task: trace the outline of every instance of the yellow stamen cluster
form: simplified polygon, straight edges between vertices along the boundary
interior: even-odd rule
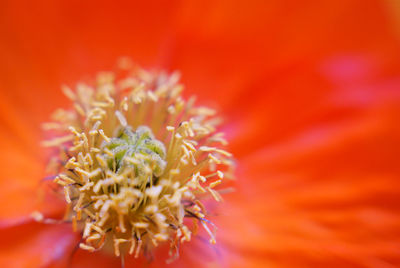
[[[75,91],[64,86],[64,93],[73,103],[73,110],[59,110],[54,113],[53,122],[44,124],[44,128],[57,134],[54,138],[43,143],[47,146],[57,148],[57,155],[50,163],[49,168],[57,175],[54,181],[62,187],[67,205],[65,219],[71,221],[74,230],[82,232],[82,241],[80,248],[93,251],[112,247],[116,256],[127,253],[138,257],[141,251],[150,250],[163,242],[169,241],[172,250],[176,250],[181,242],[190,240],[199,223],[210,236],[210,242],[215,243],[214,229],[206,218],[207,213],[200,199],[210,196],[219,202],[222,198],[216,188],[220,184],[223,178],[232,176],[232,166],[231,154],[222,149],[226,142],[222,134],[215,131],[220,120],[214,117],[214,111],[207,108],[194,106],[194,99],[186,101],[180,96],[183,88],[178,82],[178,74],[167,75],[163,73],[149,72],[137,67],[117,74],[101,72],[93,86],[80,83]]]

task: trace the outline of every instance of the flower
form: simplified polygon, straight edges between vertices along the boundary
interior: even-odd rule
[[[179,250],[181,243],[190,241],[192,235],[197,233],[200,224],[210,237],[210,244],[216,244],[215,233],[209,229],[216,226],[207,218],[207,211],[203,203],[209,196],[219,202],[223,200],[219,192],[224,190],[215,188],[225,178],[233,178],[233,166],[232,154],[220,148],[227,145],[222,132],[217,132],[220,121],[215,115],[215,111],[209,108],[196,106],[193,98],[186,101],[181,96],[183,86],[178,83],[179,73],[170,74],[150,72],[134,66],[126,58],[119,63],[126,73],[100,73],[93,86],[79,83],[76,92],[64,86],[64,93],[73,103],[72,110],[57,110],[52,117],[54,121],[42,125],[45,129],[57,134],[42,145],[52,147],[57,150],[49,162],[48,170],[63,191],[67,206],[63,221],[45,218],[39,211],[31,214],[36,221],[47,224],[71,222],[73,230],[81,233],[80,248],[92,252],[113,250],[115,256],[124,261],[127,254],[138,258],[141,252],[149,255],[162,243],[170,242],[171,261],[179,257]]]
[[[219,228],[216,248],[201,242],[184,245],[175,266],[204,266],[213,262],[226,267],[302,267],[307,266],[340,267],[394,267],[399,264],[398,233],[400,223],[397,180],[400,171],[397,159],[400,130],[398,126],[399,102],[399,77],[398,26],[388,1],[354,1],[328,3],[319,1],[298,2],[214,1],[198,3],[184,1],[131,2],[118,5],[87,1],[83,3],[73,1],[24,4],[14,1],[6,3],[2,12],[1,70],[0,115],[1,154],[0,211],[2,241],[0,263],[4,266],[23,267],[60,266],[66,263],[77,241],[69,226],[61,225],[46,225],[32,222],[30,212],[44,208],[35,202],[38,183],[44,174],[47,156],[40,147],[41,134],[38,125],[48,120],[51,111],[67,104],[66,100],[57,88],[62,84],[71,84],[100,70],[109,69],[118,56],[127,55],[146,67],[160,67],[169,71],[180,69],[187,96],[196,94],[200,101],[213,106],[213,100],[226,119],[225,132],[238,163],[236,192],[226,195],[217,215],[212,219]],[[119,260],[100,254],[78,251],[73,257],[73,266],[119,266]],[[46,205],[45,215],[62,216],[62,203],[53,201]],[[158,258],[152,263],[156,266],[165,263]]]

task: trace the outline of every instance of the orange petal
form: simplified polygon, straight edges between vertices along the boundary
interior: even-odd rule
[[[328,56],[357,51],[369,51],[373,55],[390,61],[397,53],[397,38],[392,31],[392,25],[387,21],[386,5],[375,1],[361,1],[333,2],[329,3],[316,1],[311,1],[305,5],[292,1],[283,2],[279,1],[202,1],[201,3],[185,2],[176,17],[176,33],[171,40],[169,55],[170,68],[182,70],[184,80],[188,88],[188,93],[199,95],[202,100],[218,100],[218,104],[232,111],[253,106],[252,100],[264,101],[275,88],[277,82],[284,82],[287,75],[291,75],[293,71],[302,71],[304,63],[320,62]],[[288,84],[292,87],[296,86],[297,90],[316,93],[324,88],[307,87],[306,81],[298,81],[304,83]],[[356,11],[363,8],[362,13]],[[283,104],[281,99],[277,104]]]
[[[44,157],[43,152],[30,153],[32,148],[38,148],[39,144],[35,142],[33,145],[27,145],[23,140],[16,137],[11,133],[0,131],[0,145],[2,152],[0,155],[0,166],[2,173],[0,180],[0,203],[4,205],[0,205],[0,225],[4,227],[23,221],[30,218],[30,214],[35,210],[39,209],[41,210],[44,202],[47,201],[46,210],[42,210],[47,214],[52,214],[62,209],[61,203],[52,195],[45,201],[42,196],[48,189],[45,183],[39,183],[44,176],[44,169],[45,165],[42,159]],[[25,135],[30,139],[29,135]]]
[[[59,261],[66,258],[70,252],[71,247],[76,243],[75,238],[71,231],[69,226],[61,225],[46,225],[35,223],[30,223],[1,230],[2,242],[0,246],[0,265],[3,267],[19,267],[24,268],[45,267],[55,261]]]
[[[158,59],[160,47],[164,40],[166,31],[170,29],[170,22],[174,14],[175,1],[161,2],[154,5],[146,2],[131,2],[120,5],[113,5],[96,1],[89,2],[69,1],[54,2],[46,1],[33,5],[12,0],[3,11],[0,29],[3,34],[0,38],[0,58],[9,64],[0,66],[0,73],[1,89],[0,96],[12,106],[18,107],[18,112],[24,114],[26,119],[25,124],[36,131],[38,124],[49,119],[49,113],[66,103],[66,98],[61,94],[60,85],[70,83],[73,87],[76,82],[98,71],[111,69],[119,57],[128,56],[145,65],[155,64]],[[8,112],[0,111],[6,117]]]
[[[396,249],[400,243],[399,236],[400,218],[399,214],[400,204],[397,197],[400,193],[399,187],[396,187],[399,170],[396,150],[399,146],[400,129],[396,123],[399,106],[392,106],[387,102],[383,105],[377,105],[366,115],[344,122],[317,125],[292,139],[261,150],[251,156],[242,159],[239,174],[239,197],[228,200],[230,209],[227,213],[231,217],[242,219],[239,225],[227,219],[221,224],[229,229],[223,238],[230,249],[243,255],[242,260],[246,259],[247,254],[264,255],[267,261],[278,267],[319,266],[327,267],[399,265],[400,259]],[[236,232],[247,238],[238,241],[228,234]]]

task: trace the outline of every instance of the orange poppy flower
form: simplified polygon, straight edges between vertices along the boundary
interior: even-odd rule
[[[218,107],[225,119],[224,129],[238,164],[234,193],[227,194],[212,219],[218,227],[216,246],[210,246],[199,238],[180,247],[180,258],[171,265],[179,267],[395,267],[400,264],[400,211],[398,179],[400,171],[398,162],[400,98],[400,81],[399,24],[396,20],[395,1],[242,1],[132,1],[112,5],[98,1],[45,1],[39,2],[7,1],[2,4],[0,20],[1,37],[0,48],[0,143],[1,147],[0,208],[0,265],[4,267],[65,267],[79,239],[68,224],[51,225],[34,222],[30,215],[36,209],[50,216],[62,216],[65,203],[48,199],[46,204],[37,201],[49,154],[39,145],[43,138],[39,125],[49,119],[51,112],[60,107],[67,108],[69,103],[58,88],[63,84],[71,84],[92,77],[99,71],[110,69],[121,55],[130,57],[144,67],[181,71],[186,96],[197,95],[200,102]],[[72,259],[72,267],[118,267],[121,259],[103,254],[77,250]],[[161,253],[149,266],[163,267],[166,258]],[[147,260],[127,259],[126,266],[132,267]]]

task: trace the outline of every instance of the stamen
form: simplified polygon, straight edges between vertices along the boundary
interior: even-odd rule
[[[42,142],[44,146],[60,148],[57,165],[59,172],[53,181],[63,188],[65,201],[68,205],[64,218],[71,223],[74,231],[83,233],[79,248],[90,251],[107,250],[106,242],[114,246],[113,254],[122,258],[127,252],[137,258],[141,253],[169,241],[171,248],[171,252],[176,251],[174,258],[179,256],[180,243],[191,241],[191,236],[197,234],[198,220],[210,237],[210,243],[216,243],[215,232],[210,230],[207,224],[207,211],[201,200],[206,197],[221,201],[222,197],[214,188],[232,175],[232,155],[223,148],[227,143],[222,134],[216,132],[219,119],[214,117],[215,111],[205,107],[196,107],[193,98],[186,102],[181,96],[183,86],[178,83],[179,74],[166,75],[148,72],[137,67],[125,77],[120,77],[111,73],[100,73],[94,86],[79,84],[75,92],[64,85],[63,92],[72,102],[72,110],[57,110],[51,123],[44,124],[44,128],[60,134],[49,141]],[[39,213],[33,213],[32,217],[37,221],[45,223],[53,222]],[[191,230],[184,220],[187,216],[196,220]],[[128,67],[126,62],[121,66]]]

